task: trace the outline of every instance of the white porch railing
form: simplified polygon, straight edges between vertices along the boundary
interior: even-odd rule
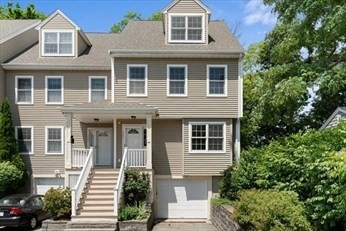
[[[78,207],[78,204],[89,175],[92,168],[94,164],[93,161],[94,148],[92,146],[90,149],[86,160],[76,185],[72,190],[72,201],[71,210],[72,216],[76,216],[76,212]]]
[[[146,167],[147,161],[147,150],[145,149],[128,149],[127,160],[128,166],[131,167]]]
[[[121,165],[119,172],[118,180],[115,188],[114,189],[114,216],[118,216],[120,200],[121,198],[122,190],[123,186],[125,169],[128,167],[128,150],[129,149],[125,148]]]
[[[83,167],[87,159],[89,153],[89,149],[73,149],[72,152],[72,167],[79,168]]]

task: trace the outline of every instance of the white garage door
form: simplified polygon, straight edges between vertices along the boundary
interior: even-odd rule
[[[64,187],[64,178],[37,178],[35,179],[36,183],[36,193],[39,194],[44,195],[51,187],[56,188],[60,187]]]
[[[157,180],[157,217],[160,218],[207,218],[208,199],[207,180],[166,180]]]

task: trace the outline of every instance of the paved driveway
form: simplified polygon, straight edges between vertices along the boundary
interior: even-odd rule
[[[173,231],[177,230],[182,231],[217,231],[217,229],[212,224],[204,223],[180,223],[160,222],[162,223],[158,223],[154,226],[153,231]]]

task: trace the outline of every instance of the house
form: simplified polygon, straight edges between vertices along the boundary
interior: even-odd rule
[[[326,129],[335,127],[339,124],[341,120],[345,120],[346,116],[346,107],[338,107],[329,117],[320,128],[319,130],[321,131]]]
[[[150,199],[155,203],[155,218],[173,218],[209,219],[209,201],[213,194],[218,192],[221,171],[239,160],[240,146],[240,119],[242,115],[242,59],[244,50],[224,22],[211,20],[211,10],[199,0],[175,0],[163,10],[163,21],[132,21],[120,34],[100,33],[86,33],[62,12],[58,10],[36,26],[36,42],[1,65],[4,70],[6,95],[10,100],[19,148],[31,176],[31,191],[42,194],[51,187],[68,186],[72,188],[72,219],[116,218],[118,213],[124,167],[136,167],[150,174],[152,181],[152,194]]]

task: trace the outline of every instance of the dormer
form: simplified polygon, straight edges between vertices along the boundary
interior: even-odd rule
[[[69,18],[65,14],[59,10],[57,10],[35,28],[39,31],[40,57],[77,57],[84,52],[87,47],[92,46],[89,40],[82,30]]]
[[[166,44],[208,44],[208,26],[211,14],[211,10],[199,0],[175,0],[163,10],[164,27],[166,40]]]

